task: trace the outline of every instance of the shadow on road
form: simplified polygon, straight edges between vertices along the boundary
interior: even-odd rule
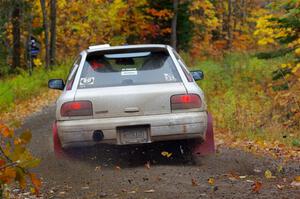
[[[89,164],[102,165],[106,167],[114,167],[117,165],[123,168],[125,167],[129,168],[134,167],[144,166],[147,162],[153,165],[190,165],[194,164],[191,151],[188,146],[188,142],[184,141],[176,142],[165,142],[153,143],[145,145],[126,146],[122,146],[106,145],[102,144],[91,147],[75,148],[68,150],[68,160],[83,161]]]

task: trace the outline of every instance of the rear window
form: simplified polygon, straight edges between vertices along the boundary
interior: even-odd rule
[[[78,88],[80,89],[87,88],[109,87],[114,86],[140,85],[149,84],[172,83],[181,81],[180,77],[172,59],[167,52],[163,51],[153,52],[150,51],[122,52],[113,53],[113,51],[109,51],[109,53],[101,52],[90,53],[87,57],[81,75]]]

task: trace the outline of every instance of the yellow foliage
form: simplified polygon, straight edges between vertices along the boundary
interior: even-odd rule
[[[273,44],[277,44],[277,43],[276,39],[283,38],[289,35],[295,34],[294,33],[294,31],[290,28],[280,28],[278,23],[274,21],[271,21],[271,19],[275,17],[274,15],[270,14],[268,15],[267,15],[259,17],[256,23],[256,31],[254,32],[254,36],[256,36],[259,38],[258,43],[260,45],[266,45]]]
[[[300,56],[300,48],[297,48],[295,51],[295,55],[298,56]]]
[[[42,65],[42,63],[40,59],[36,58],[37,59],[33,59],[33,62],[36,67],[41,67]]]
[[[220,25],[220,21],[219,20],[216,16],[216,11],[214,5],[208,0],[203,0],[205,1],[199,0],[195,0],[197,1],[193,1],[190,7],[192,14],[189,19],[197,25],[201,25],[206,27],[207,31],[215,29]],[[203,12],[203,14],[195,14],[200,12],[199,11],[203,11],[201,13]]]
[[[299,63],[292,69],[292,73],[298,77],[300,77],[300,63]]]

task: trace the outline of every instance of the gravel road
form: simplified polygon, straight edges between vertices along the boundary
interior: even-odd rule
[[[180,150],[181,143],[161,143],[140,147],[128,147],[124,148],[104,145],[83,149],[73,150],[74,155],[72,159],[58,159],[54,157],[52,146],[52,134],[51,127],[55,116],[54,105],[52,105],[26,119],[22,129],[30,129],[34,135],[30,147],[34,154],[42,159],[40,167],[35,170],[40,176],[43,182],[42,194],[43,198],[123,198],[171,199],[178,198],[182,199],[207,198],[275,198],[300,199],[300,187],[291,186],[292,179],[300,173],[300,162],[287,162],[282,173],[278,174],[277,169],[281,161],[255,155],[235,149],[230,149],[220,146],[216,155],[203,158],[197,158],[192,161],[189,156]],[[258,194],[252,191],[252,184],[257,181],[261,182],[262,186]],[[278,177],[271,179],[266,179],[264,173],[268,168]],[[171,157],[165,157],[160,154],[164,151],[172,153]],[[211,184],[207,182],[211,177]]]

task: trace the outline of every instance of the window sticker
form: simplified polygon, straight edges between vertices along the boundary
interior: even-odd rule
[[[137,68],[124,68],[126,69],[122,69],[121,74],[121,76],[124,76],[137,75],[138,73],[136,69]]]
[[[95,78],[93,77],[87,77],[85,78],[81,78],[80,81],[80,86],[82,86],[93,85],[95,80]]]
[[[176,79],[173,74],[170,74],[164,73],[165,80],[168,81],[176,81]]]

